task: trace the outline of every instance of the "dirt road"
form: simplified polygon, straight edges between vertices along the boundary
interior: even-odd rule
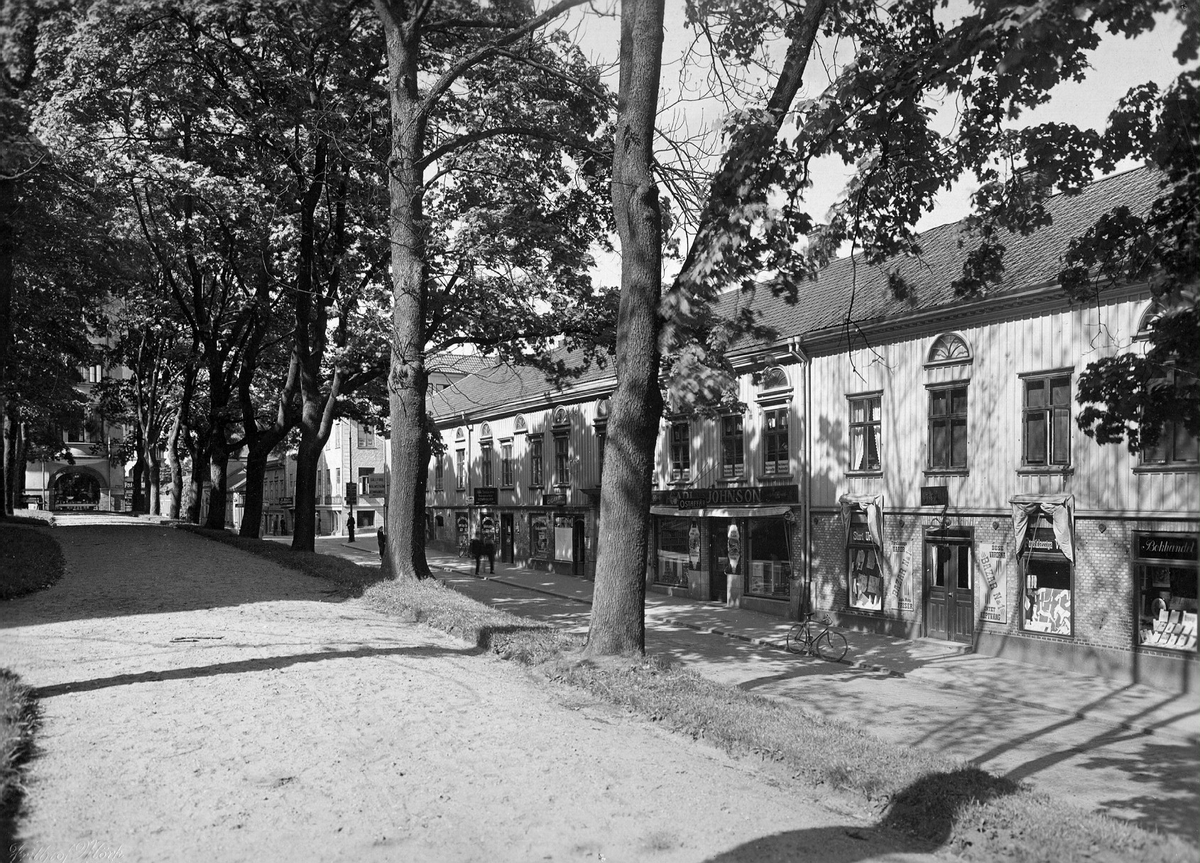
[[[913,861],[933,858],[891,834],[874,831],[815,792],[805,795],[762,769],[630,718],[571,690],[534,680],[523,671],[428,628],[395,620],[329,594],[328,586],[192,535],[160,527],[56,528],[68,564],[65,579],[49,590],[0,606],[0,659],[36,688],[44,712],[38,754],[29,767],[28,808],[11,855],[17,860],[238,861],[746,861]]]

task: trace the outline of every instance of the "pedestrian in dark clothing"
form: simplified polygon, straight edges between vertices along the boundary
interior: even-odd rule
[[[483,550],[488,560],[490,574],[494,574],[495,542],[490,534],[484,539]]]
[[[377,541],[381,560],[384,558],[386,550],[386,534],[384,529],[381,525],[377,530]]]
[[[484,543],[480,533],[477,530],[470,542],[469,549],[471,554],[474,559],[475,567],[475,575],[479,574],[480,563],[481,557],[484,553]]]
[[[355,542],[355,525],[353,516],[348,516],[346,523],[346,525],[348,536],[348,542],[353,543]]]

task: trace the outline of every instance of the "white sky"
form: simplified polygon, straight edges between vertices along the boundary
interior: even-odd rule
[[[1175,78],[1181,68],[1171,55],[1183,30],[1175,17],[1163,18],[1153,31],[1134,41],[1106,34],[1091,60],[1092,71],[1083,83],[1067,82],[1054,89],[1050,103],[1024,115],[1014,126],[1023,126],[1050,121],[1065,122],[1101,130],[1114,103],[1132,87],[1153,80],[1163,86]],[[663,59],[664,66],[660,106],[678,102],[680,59],[693,41],[694,32],[684,25],[682,0],[668,0]],[[581,44],[594,63],[613,63],[617,55],[619,32],[616,17],[597,15],[595,9],[617,10],[616,0],[609,0],[575,17]],[[813,172],[814,184],[806,196],[810,213],[820,221],[837,198],[850,171],[835,160],[823,160]],[[715,98],[704,99],[701,91],[694,99],[660,113],[660,129],[682,121],[690,131],[717,127],[725,110]],[[935,209],[918,223],[919,231],[961,219],[969,212],[969,197],[975,188],[971,176],[953,189],[940,195]],[[828,79],[820,64],[811,61],[799,100],[818,94]],[[594,274],[600,284],[619,285],[619,260],[616,256],[602,261]],[[692,89],[704,90],[700,73],[692,73]],[[608,82],[616,90],[616,72],[614,67]],[[1118,167],[1118,171],[1133,167],[1132,163]]]

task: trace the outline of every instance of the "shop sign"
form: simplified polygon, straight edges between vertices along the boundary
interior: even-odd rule
[[[493,506],[498,504],[498,489],[495,487],[479,487],[474,490],[473,497],[474,506]]]
[[[367,495],[373,497],[383,497],[386,493],[386,475],[381,473],[374,473],[366,476]]]
[[[282,496],[277,499],[277,504],[282,507],[290,507],[294,506],[294,496]]]
[[[1039,552],[1060,553],[1060,548],[1057,542],[1052,528],[1039,526],[1033,529],[1030,533],[1026,543],[1026,550]]]
[[[674,505],[681,509],[696,509],[708,507],[758,505],[765,504],[787,504],[799,502],[799,485],[761,486],[760,487],[736,486],[699,489],[690,489],[686,491],[670,490],[653,492],[653,503],[661,505]]]
[[[564,492],[543,493],[543,506],[565,506],[567,503],[567,494]]]
[[[1179,534],[1137,534],[1137,557],[1143,559],[1175,560],[1192,562],[1197,560],[1197,537]]]
[[[850,535],[850,543],[859,543],[872,544],[872,539],[870,535],[869,530],[864,527],[862,528],[852,528]]]
[[[345,483],[344,503],[348,505],[353,505],[357,503],[357,484],[352,482]]]
[[[944,507],[949,505],[948,490],[947,486],[922,486],[920,489],[920,506],[940,506]]]
[[[1007,578],[1004,566],[1003,547],[981,542],[977,549],[977,560],[983,572],[987,588],[985,603],[981,616],[983,620],[996,623],[1007,623]]]

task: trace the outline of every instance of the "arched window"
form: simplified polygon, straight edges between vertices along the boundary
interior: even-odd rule
[[[934,342],[930,349],[927,361],[928,365],[956,363],[967,363],[971,361],[972,355],[969,347],[964,339],[956,333],[948,333],[939,336]]]
[[[770,390],[777,389],[789,386],[789,382],[785,372],[780,366],[773,366],[763,371],[760,388],[764,390]]]
[[[514,429],[516,433],[527,432],[527,422],[523,415],[517,415],[514,421]]]

